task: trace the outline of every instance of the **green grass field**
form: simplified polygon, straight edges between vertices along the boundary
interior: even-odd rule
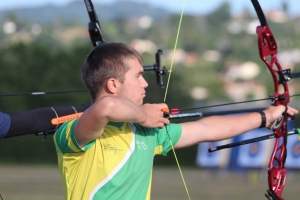
[[[256,171],[241,173],[231,173],[219,170],[211,170],[195,168],[184,168],[182,170],[192,200],[234,200],[238,199],[247,200],[256,200],[265,199],[264,194],[267,187],[267,171]],[[0,165],[0,193],[3,200],[63,200],[63,191],[57,166],[46,166],[34,165],[32,166]],[[177,167],[155,167],[153,172],[152,195],[152,200],[183,200],[188,199]],[[294,172],[288,172],[287,181],[283,196],[286,200],[299,199],[298,193],[300,173]]]

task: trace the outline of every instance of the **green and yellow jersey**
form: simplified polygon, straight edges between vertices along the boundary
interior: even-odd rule
[[[106,125],[103,134],[98,138],[92,141],[81,149],[75,139],[74,129],[77,120],[72,120],[62,125],[54,135],[54,139],[58,157],[58,163],[64,187],[65,198],[69,200],[84,199],[96,200],[103,199],[141,200],[150,199],[152,170],[154,155],[166,155],[171,149],[169,138],[167,132],[167,130],[174,146],[177,143],[181,135],[181,125],[177,124],[168,125],[167,129],[147,128],[143,127],[136,123],[111,122]]]

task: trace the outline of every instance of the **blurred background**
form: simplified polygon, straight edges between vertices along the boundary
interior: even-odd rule
[[[83,1],[0,1],[0,111],[8,113],[20,112],[40,107],[74,105],[91,102],[87,93],[75,93],[43,95],[34,96],[30,95],[4,96],[8,94],[20,94],[43,91],[49,92],[79,90],[86,90],[80,78],[80,71],[85,57],[92,47],[87,27],[90,21]],[[256,27],[260,24],[250,1],[214,0],[204,2],[187,0],[184,13],[166,101],[170,108],[187,108],[265,98],[272,94],[274,89],[273,81],[265,64],[261,61],[258,53]],[[207,149],[214,146],[270,133],[266,130],[255,130],[239,137],[217,143],[205,143],[176,151],[192,199],[263,199],[267,184],[267,167],[274,141],[270,140],[241,147],[208,154]],[[123,42],[131,45],[143,55],[146,67],[155,64],[155,53],[162,48],[162,65],[169,69],[172,60],[176,35],[183,1],[164,1],[144,0],[128,1],[98,0],[93,2],[101,27],[104,38],[107,42]],[[60,181],[52,135],[48,135],[43,142],[43,136],[31,135],[0,140],[0,195],[5,199],[64,199]],[[300,72],[300,2],[293,0],[263,0],[261,4],[278,45],[278,58],[283,68],[296,72]],[[157,157],[154,163],[152,199],[188,199],[176,165],[173,153],[171,152],[165,157]],[[287,182],[283,197],[290,200],[297,195],[298,171],[300,167],[299,152],[299,144],[297,136],[289,136],[287,167]],[[157,103],[163,101],[165,90],[157,86],[154,72],[145,72],[145,77],[149,84],[145,103]],[[235,109],[266,107],[271,104],[269,100],[239,105],[202,109],[201,112],[221,111]],[[290,94],[299,94],[299,79],[289,81]],[[300,109],[298,97],[293,97],[290,105]],[[300,126],[298,118],[289,125],[290,130]],[[180,123],[185,120],[173,120]],[[167,84],[167,76],[163,80]]]

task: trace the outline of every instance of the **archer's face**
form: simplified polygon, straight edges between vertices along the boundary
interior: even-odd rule
[[[119,95],[128,99],[129,99],[138,105],[142,105],[143,104],[143,100],[146,95],[145,89],[148,85],[148,84],[142,75],[144,71],[143,68],[137,59],[128,59],[127,63],[130,68],[127,72],[126,72],[124,81],[121,85],[118,95]]]

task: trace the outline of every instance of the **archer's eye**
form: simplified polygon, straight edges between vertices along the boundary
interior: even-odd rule
[[[138,78],[142,76],[142,74],[138,74],[136,77]]]

